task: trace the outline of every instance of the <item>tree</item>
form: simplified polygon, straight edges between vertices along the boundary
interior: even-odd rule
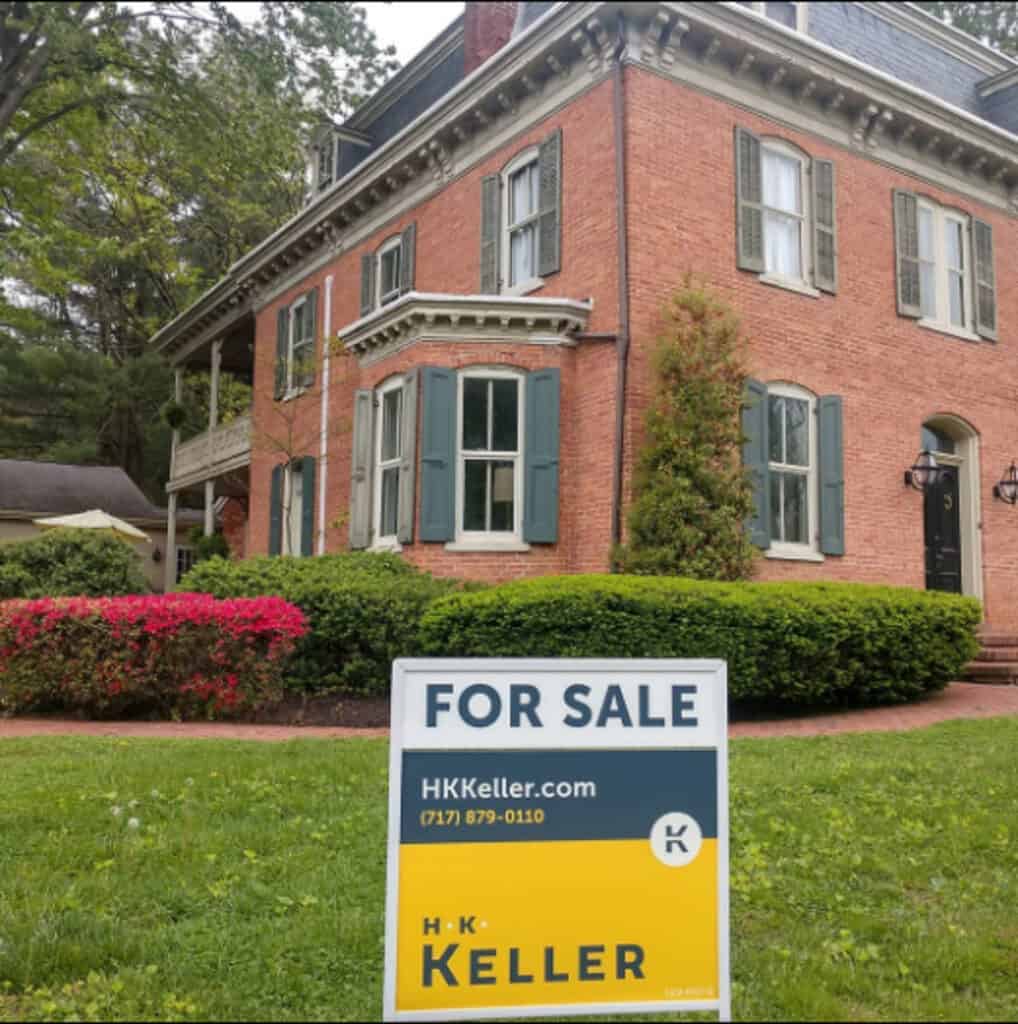
[[[749,576],[755,557],[745,526],[753,508],[751,483],[740,461],[742,441],[741,412],[745,379],[739,323],[731,308],[715,293],[688,276],[672,301],[653,362],[656,386],[646,420],[646,437],[636,470],[635,497],[628,516],[629,538],[616,554],[616,566],[624,572],[651,575],[678,575],[701,579],[736,580]]]
[[[1005,53],[1014,56],[1018,55],[1018,2],[1009,2],[919,2],[918,6],[936,17]]]

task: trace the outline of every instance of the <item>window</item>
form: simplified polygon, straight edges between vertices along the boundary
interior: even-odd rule
[[[460,375],[458,428],[459,450],[457,501],[457,533],[465,538],[481,534],[518,540],[521,529],[522,378],[512,371],[468,371]]]
[[[814,420],[815,400],[807,391],[790,385],[768,385],[768,420],[770,492],[771,548],[776,555],[816,550],[817,460]]]
[[[921,199],[918,205],[918,232],[920,308],[923,320],[934,326],[969,330],[971,325],[971,304],[965,280],[970,276],[969,265],[967,218]]]
[[[316,317],[318,292],[317,287],[301,296],[290,306],[279,310],[277,322],[277,350],[275,392],[275,399],[287,399],[295,396],[313,383],[315,374],[316,338]]]
[[[807,12],[807,2],[754,2],[750,5],[758,13],[790,29],[802,32],[806,32]]]
[[[538,197],[539,175],[536,154],[532,159],[508,177],[508,199],[507,228],[509,247],[509,287],[514,288],[534,281],[538,275]]]
[[[317,151],[318,158],[316,179],[318,191],[322,191],[331,185],[334,178],[335,156],[335,141],[331,136],[321,142]]]
[[[194,564],[194,550],[188,547],[177,546],[176,551],[176,575],[175,579],[177,583],[190,571]]]
[[[304,481],[302,464],[298,461],[291,464],[284,473],[283,518],[282,553],[292,555],[302,555],[302,533],[304,506]]]
[[[807,276],[806,267],[806,207],[803,185],[804,160],[778,144],[765,144],[762,148],[762,176],[764,215],[765,269],[767,273],[794,280],[805,280]]]
[[[401,293],[402,238],[398,236],[385,243],[379,251],[377,275],[378,281],[378,294],[376,300],[379,306],[384,305],[398,298]]]
[[[955,440],[941,430],[929,425],[924,425],[921,430],[921,450],[940,453],[955,454],[956,446]]]
[[[377,455],[375,498],[375,543],[395,545],[399,522],[399,482],[402,453],[403,421],[403,379],[399,378],[381,390],[379,398],[377,441]]]

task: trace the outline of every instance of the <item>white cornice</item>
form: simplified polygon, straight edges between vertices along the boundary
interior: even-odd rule
[[[559,298],[506,297],[491,295],[457,295],[411,292],[341,329],[336,334],[347,351],[361,357],[362,362],[373,362],[419,341],[491,341],[539,344],[575,344],[573,336],[586,328],[593,306],[593,302]]]
[[[866,0],[858,5],[870,11],[886,21],[927,41],[989,75],[1017,66],[1015,61],[972,36],[942,21],[910,3],[890,2],[883,0]]]
[[[984,81],[977,87],[980,96],[985,99],[999,91],[1010,88],[1018,84],[1018,65],[998,74]]]

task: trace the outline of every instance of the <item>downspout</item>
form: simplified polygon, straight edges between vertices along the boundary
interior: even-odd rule
[[[616,204],[618,303],[616,406],[616,413],[611,516],[611,538],[613,550],[621,541],[623,467],[626,388],[630,331],[628,259],[624,114],[625,109],[623,56],[627,47],[625,15],[618,13],[618,40],[613,56],[613,119],[617,200]]]
[[[330,374],[331,306],[333,277],[330,275],[325,278],[324,297],[324,324],[322,386],[320,424],[320,469],[318,485],[318,522],[317,555],[325,555],[326,532],[326,495],[328,451],[329,386]]]

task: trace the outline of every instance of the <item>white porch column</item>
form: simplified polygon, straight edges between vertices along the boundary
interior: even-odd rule
[[[174,478],[176,470],[176,465],[177,451],[180,441],[180,433],[179,429],[173,429],[171,437],[171,446],[170,479]],[[183,368],[177,367],[174,371],[174,402],[179,406],[182,400],[182,390]]]
[[[170,592],[175,589],[177,560],[176,555],[176,527],[177,505],[178,496],[176,492],[170,492],[168,496],[166,546],[164,557],[164,592]]]
[[[215,487],[215,483],[214,479],[207,479],[204,485],[204,525],[203,532],[206,537],[211,536],[214,531],[214,503],[215,497],[214,493]]]

